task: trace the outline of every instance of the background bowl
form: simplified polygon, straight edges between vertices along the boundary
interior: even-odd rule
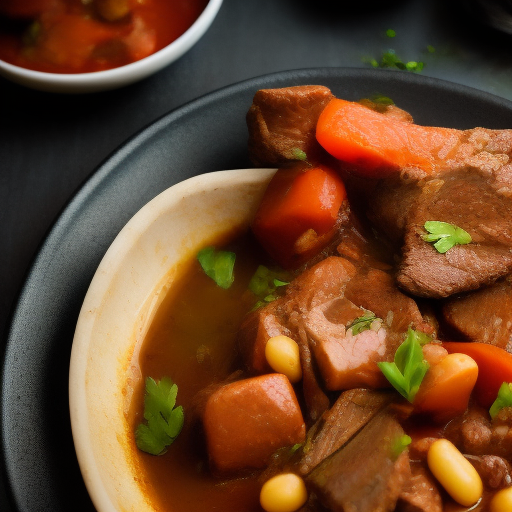
[[[176,60],[186,52],[204,35],[216,16],[224,0],[210,0],[204,10],[197,19],[181,36],[164,48],[149,56],[127,65],[99,72],[71,74],[50,73],[30,70],[0,60],[0,75],[16,83],[38,90],[60,93],[87,93],[118,88],[138,81],[160,70]]]
[[[69,384],[71,424],[77,457],[87,489],[98,512],[119,512],[127,510],[155,512],[139,483],[140,477],[134,452],[133,436],[125,414],[129,406],[133,389],[140,378],[138,367],[138,350],[159,304],[172,284],[179,263],[197,255],[198,250],[233,228],[248,226],[268,182],[276,170],[269,169],[245,169],[211,173],[193,177],[169,188],[147,204],[126,224],[107,251],[96,272],[87,293],[79,316],[72,347]]]

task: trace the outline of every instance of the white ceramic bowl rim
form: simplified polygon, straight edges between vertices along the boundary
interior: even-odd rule
[[[236,227],[248,227],[274,169],[241,169],[208,173],[185,180],[162,192],[138,211],[123,228],[110,246],[97,269],[84,300],[77,324],[71,354],[69,381],[70,418],[77,457],[87,489],[98,512],[156,512],[137,482],[128,437],[128,424],[124,412],[130,400],[125,388],[129,377],[141,378],[133,370],[140,345],[158,305],[171,285],[180,263],[192,257],[200,248]]]
[[[194,45],[207,30],[221,7],[223,0],[209,0],[204,10],[190,27],[178,38],[162,49],[138,61],[122,66],[108,70],[86,73],[65,74],[36,71],[17,66],[0,60],[0,69],[7,73],[11,78],[15,76],[26,84],[30,82],[52,84],[58,86],[84,86],[101,83],[105,85],[111,83],[131,82],[157,71],[182,55]]]

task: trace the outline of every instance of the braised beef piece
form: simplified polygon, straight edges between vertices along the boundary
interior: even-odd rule
[[[328,88],[321,86],[297,86],[280,89],[265,89],[257,91],[246,117],[249,130],[249,155],[254,165],[258,167],[280,167],[288,163],[301,159],[299,153],[304,152],[310,161],[323,160],[327,158],[327,154],[316,140],[315,134],[318,117],[333,96]]]
[[[404,486],[398,500],[396,508],[396,512],[443,512],[443,503],[439,488],[435,480],[432,475],[424,465],[420,463],[411,463],[411,476]]]
[[[476,171],[467,169],[447,174],[437,179],[426,182],[422,187],[413,208],[409,210],[406,221],[401,263],[398,270],[397,280],[399,285],[408,292],[414,295],[433,298],[441,298],[490,284],[512,271],[512,200],[507,196],[497,193],[489,183],[489,178]],[[438,252],[433,246],[422,239],[424,232],[423,225],[430,220],[444,221],[464,229],[472,236],[472,243],[465,245],[457,245],[444,254]]]
[[[397,454],[394,448],[395,443],[405,434],[394,415],[386,411],[382,411],[369,421],[365,427],[342,448],[326,459],[306,477],[306,483],[322,504],[333,512],[386,512],[393,511],[404,486],[410,477],[409,457],[407,451]]]
[[[448,327],[450,333],[455,333],[458,338],[463,340],[493,344],[512,353],[512,287],[511,276],[507,277],[488,287],[466,294],[449,298],[442,306],[442,314],[444,322]]]
[[[491,420],[487,410],[474,405],[469,407],[465,414],[454,419],[447,425],[443,435],[457,446],[462,453],[475,456],[494,455],[512,461],[512,408],[504,408],[499,412],[495,418]]]
[[[359,388],[342,392],[334,404],[308,432],[303,454],[297,467],[297,471],[302,475],[307,475],[321,462],[343,446],[380,411],[396,397],[393,393]]]
[[[512,485],[512,466],[508,461],[501,457],[494,455],[485,455],[481,456],[467,456],[468,458],[479,474],[486,488],[494,490],[498,490]]]
[[[472,406],[463,415],[456,418],[449,423],[445,429],[444,436],[457,446],[462,453],[474,455],[482,455],[489,453],[490,445],[492,438],[492,426],[488,411],[480,407]]]

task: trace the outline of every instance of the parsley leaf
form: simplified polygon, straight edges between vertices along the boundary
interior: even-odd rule
[[[382,53],[380,61],[374,58],[369,59],[364,57],[363,61],[369,63],[372,67],[379,68],[394,68],[405,71],[416,72],[421,72],[426,64],[421,61],[412,61],[404,62],[398,57],[393,49],[390,49]]]
[[[426,221],[424,227],[428,234],[422,235],[422,239],[433,244],[436,249],[439,253],[445,253],[454,246],[457,245],[469,244],[472,240],[471,236],[463,229],[449,223],[438,221]]]
[[[158,382],[149,376],[146,380],[146,392],[144,402],[144,417],[147,423],[140,423],[137,428],[135,434],[136,443],[138,448],[143,451],[153,455],[158,455],[163,454],[168,446],[173,442],[180,432],[182,428],[184,420],[183,408],[180,406],[175,408],[178,387],[168,378],[164,377]]]
[[[503,382],[499,389],[498,394],[496,399],[489,410],[490,416],[494,419],[501,409],[512,406],[512,383]]]
[[[197,254],[197,258],[205,273],[216,282],[216,284],[222,288],[227,289],[231,286],[234,280],[234,266],[236,255],[232,252],[217,250],[213,247],[206,247]]]
[[[412,438],[408,435],[405,434],[395,439],[391,447],[393,460],[396,460],[405,449],[412,443]]]
[[[405,341],[399,346],[395,354],[394,362],[383,362],[377,363],[383,374],[398,392],[412,404],[421,383],[429,367],[428,363],[423,358],[422,345],[431,340],[426,334],[409,328]]]
[[[250,291],[260,299],[256,304],[254,310],[278,298],[278,296],[276,292],[278,288],[288,285],[290,283],[284,280],[282,274],[279,272],[273,271],[263,265],[260,265],[252,277],[249,284]]]
[[[297,147],[293,147],[291,151],[291,158],[295,160],[303,161],[307,160],[307,154],[301,149]]]
[[[347,331],[349,328],[354,336],[366,330],[371,329],[372,323],[377,320],[381,320],[380,318],[376,317],[376,315],[370,311],[368,311],[363,315],[355,319],[347,326]]]

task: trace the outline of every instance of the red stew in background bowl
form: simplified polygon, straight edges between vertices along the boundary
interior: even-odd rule
[[[101,71],[118,67],[143,59],[168,45],[184,33],[195,22],[206,6],[209,0],[23,0],[0,0],[0,59],[18,66],[37,71],[66,74]]]

